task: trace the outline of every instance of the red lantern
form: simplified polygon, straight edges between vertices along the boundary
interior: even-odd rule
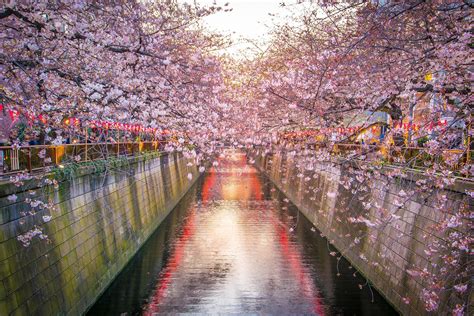
[[[15,110],[9,110],[9,114],[12,121],[15,121],[19,116],[19,111]]]
[[[47,121],[45,117],[41,114],[38,116],[38,120],[43,124],[46,124]]]

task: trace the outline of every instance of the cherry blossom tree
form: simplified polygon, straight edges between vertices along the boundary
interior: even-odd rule
[[[403,153],[390,162],[398,165],[397,174],[389,174],[387,185],[394,179],[407,176],[415,161],[423,160],[428,179],[417,182],[415,188],[405,193],[396,210],[391,212],[380,208],[374,201],[364,200],[362,192],[369,190],[375,173],[379,174],[380,155],[369,148],[362,151],[349,151],[346,157],[334,159],[333,154],[338,142],[346,143],[352,135],[340,135],[315,151],[308,151],[304,143],[291,144],[280,141],[277,147],[282,146],[298,157],[301,168],[320,162],[331,162],[349,167],[351,176],[339,183],[359,196],[366,207],[379,213],[381,220],[375,223],[364,217],[343,219],[349,224],[381,227],[397,224],[399,217],[396,212],[415,195],[422,194],[436,199],[435,207],[446,219],[434,229],[443,233],[443,242],[436,241],[428,245],[426,250],[433,267],[417,266],[409,270],[412,276],[421,280],[425,286],[422,296],[428,311],[437,311],[442,296],[453,290],[463,297],[453,309],[454,314],[466,309],[468,277],[473,272],[469,265],[469,249],[465,246],[472,241],[468,223],[473,214],[463,206],[453,209],[448,206],[443,190],[454,184],[456,175],[472,179],[474,173],[472,162],[468,160],[469,143],[459,141],[459,125],[463,126],[464,140],[472,136],[471,126],[473,102],[471,90],[472,80],[472,3],[468,1],[387,1],[383,3],[356,1],[321,1],[305,10],[296,24],[294,20],[273,29],[274,38],[267,50],[246,66],[246,71],[241,76],[238,87],[245,97],[235,99],[247,118],[254,118],[251,124],[243,124],[242,132],[255,143],[266,145],[268,153],[277,138],[277,131],[347,127],[347,122],[366,111],[373,112],[380,111],[388,113],[391,120],[413,120],[413,107],[424,98],[430,99],[429,111],[424,119],[426,123],[435,122],[448,115],[451,119],[447,127],[421,130],[419,137],[429,136],[429,141],[414,155],[405,147],[397,148]],[[353,248],[362,238],[377,238],[373,236],[354,236]],[[460,150],[450,155],[446,150],[455,146]],[[389,128],[387,140],[394,134],[393,124]],[[465,201],[472,199],[473,192],[466,192]],[[408,137],[408,145],[414,146],[416,139]],[[367,122],[353,134],[371,125]],[[359,167],[353,168],[354,161]]]
[[[209,53],[225,44],[227,40],[217,35],[204,33],[198,23],[200,18],[223,8],[217,7],[192,7],[188,5],[179,5],[174,1],[142,2],[126,1],[110,3],[74,1],[61,2],[53,1],[27,1],[3,8],[0,13],[2,37],[1,67],[2,99],[8,107],[30,111],[32,115],[44,114],[51,126],[59,126],[65,116],[73,116],[88,121],[100,118],[131,123],[140,122],[152,127],[164,129],[178,128],[188,130],[191,125],[197,128],[207,128],[213,126],[207,113],[215,112],[219,103],[218,93],[223,87],[219,69],[219,59]]]
[[[229,44],[228,38],[205,31],[200,22],[203,17],[228,8],[178,4],[176,0],[150,1],[30,1],[6,4],[0,11],[0,25],[2,45],[0,52],[0,98],[6,108],[45,117],[45,128],[60,128],[64,117],[75,116],[86,122],[101,119],[131,123],[139,122],[149,127],[174,130],[182,134],[174,148],[199,161],[216,153],[218,145],[225,142],[240,146],[261,146],[264,153],[276,149],[287,150],[300,161],[300,166],[311,166],[319,162],[328,162],[349,167],[350,173],[338,184],[356,194],[369,190],[373,176],[380,179],[382,156],[367,146],[361,151],[351,150],[335,158],[337,144],[349,142],[363,129],[371,126],[368,121],[348,135],[340,135],[311,150],[302,142],[292,144],[281,140],[281,133],[287,130],[344,128],[363,112],[386,112],[392,121],[413,120],[413,110],[417,103],[428,100],[431,104],[424,120],[428,124],[449,115],[449,125],[422,130],[416,137],[430,136],[424,147],[411,156],[407,147],[388,143],[382,145],[402,153],[383,163],[397,164],[397,168],[385,178],[387,185],[406,176],[414,163],[422,158],[427,179],[416,182],[414,188],[404,191],[395,211],[381,209],[373,200],[361,200],[366,210],[373,209],[381,216],[377,223],[362,216],[340,219],[348,224],[374,226],[397,225],[397,212],[413,195],[424,194],[436,198],[436,209],[446,217],[436,229],[444,234],[443,242],[427,245],[427,253],[440,268],[411,267],[409,273],[426,284],[422,295],[428,311],[437,311],[441,296],[450,291],[459,292],[460,300],[453,312],[463,312],[471,285],[465,276],[473,275],[469,257],[471,210],[462,207],[443,212],[447,205],[443,191],[461,177],[472,179],[474,167],[468,159],[469,143],[458,141],[460,128],[465,139],[472,136],[472,33],[472,0],[343,1],[300,1],[305,9],[294,13],[295,19],[275,26],[269,46],[261,49],[254,59],[242,61],[214,53]],[[46,238],[40,228],[36,227],[20,240],[27,245],[32,237]],[[34,209],[51,207],[51,203],[32,199],[26,202]],[[11,181],[19,186],[33,175],[19,173]],[[373,239],[377,236],[354,236],[353,248],[363,238]],[[417,141],[410,129],[407,146]],[[394,135],[393,124],[388,124],[388,140]],[[458,147],[457,154],[445,154],[450,147]],[[45,185],[57,186],[57,182],[46,179]],[[466,192],[464,199],[472,199],[474,192]]]
[[[259,64],[260,73],[266,74],[255,88],[264,92],[259,102],[274,107],[281,105],[288,106],[287,112],[304,111],[305,124],[315,123],[319,118],[336,123],[343,117],[362,110],[385,111],[395,120],[407,115],[411,100],[419,92],[436,94],[443,103],[453,107],[457,120],[468,119],[472,102],[470,91],[471,43],[472,39],[470,10],[472,5],[462,1],[414,1],[394,2],[381,6],[369,2],[341,1],[334,5],[318,6],[303,15],[298,25],[290,24],[280,26],[275,32],[275,38],[266,55]],[[439,109],[434,110],[432,115],[439,115]]]

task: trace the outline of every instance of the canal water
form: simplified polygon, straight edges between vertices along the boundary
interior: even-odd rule
[[[204,175],[188,193],[90,310],[88,315],[152,315],[157,313],[172,314],[188,313],[197,314],[334,315],[396,315],[395,311],[375,290],[365,285],[366,281],[343,258],[337,265],[337,258],[328,254],[334,250],[312,225],[286,198],[272,183],[246,162],[246,158],[243,154],[231,152],[219,159],[219,164]]]

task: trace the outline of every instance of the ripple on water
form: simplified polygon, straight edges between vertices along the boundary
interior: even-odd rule
[[[90,313],[113,314],[125,312],[151,314],[157,313],[240,314],[305,315],[313,314],[388,315],[396,312],[375,292],[375,303],[371,303],[371,295],[368,290],[360,291],[357,284],[366,282],[359,277],[354,278],[347,262],[343,259],[339,264],[342,276],[336,277],[336,258],[330,256],[326,241],[280,192],[251,166],[246,164],[246,158],[242,154],[220,159],[218,166],[211,169],[163,223],[135,258],[94,307]],[[130,286],[140,290],[130,291]]]

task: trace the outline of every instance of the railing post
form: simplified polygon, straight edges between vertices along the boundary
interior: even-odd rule
[[[5,151],[2,147],[2,149],[0,149],[0,174],[4,173],[5,156]]]
[[[120,130],[118,130],[117,133],[117,143],[116,141],[117,149],[117,157],[121,156],[120,155]]]
[[[391,144],[387,144],[387,159],[388,163],[391,163]]]
[[[470,133],[472,126],[471,119],[471,115],[469,118],[469,123],[467,129],[467,142],[466,147],[467,145],[466,160],[466,164],[467,166],[470,162],[470,158],[471,144],[471,138]]]
[[[11,154],[11,160],[12,170],[17,170],[20,168],[19,163],[19,149],[14,147],[12,147]]]
[[[28,170],[31,174],[32,170],[32,166],[31,151],[31,147],[28,147],[27,163]]]
[[[88,159],[88,129],[86,126],[85,131],[85,160],[87,163]]]

